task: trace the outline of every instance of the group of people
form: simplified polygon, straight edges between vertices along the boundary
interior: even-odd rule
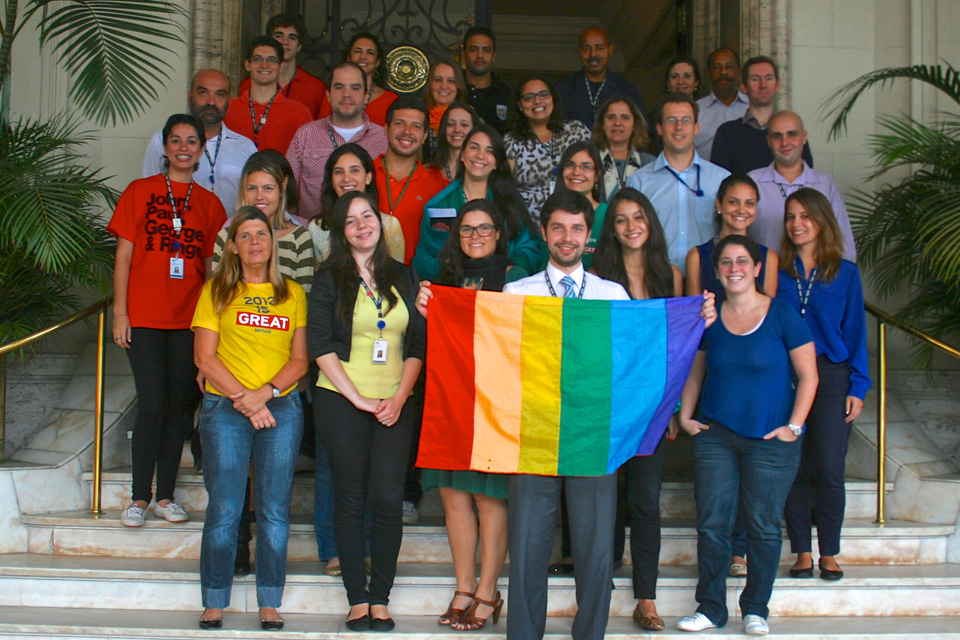
[[[727,624],[725,576],[748,576],[740,602],[747,634],[767,633],[768,604],[779,561],[783,515],[796,559],[790,576],[812,577],[811,523],[818,527],[820,577],[837,580],[847,437],[869,387],[862,288],[850,228],[838,189],[828,174],[814,170],[801,118],[775,108],[778,66],[762,55],[740,63],[735,51],[716,50],[707,61],[713,92],[698,100],[701,78],[696,60],[679,57],[667,67],[664,95],[649,115],[635,86],[607,69],[613,48],[604,30],[590,27],[579,38],[583,70],[557,83],[533,74],[511,90],[494,75],[496,35],[481,26],[466,31],[461,63],[440,59],[431,66],[423,96],[398,96],[384,87],[383,49],[372,33],[356,33],[325,84],[296,65],[304,25],[297,16],[280,14],[246,48],[248,76],[233,99],[228,78],[214,69],[197,72],[188,95],[191,114],[172,115],[147,147],[143,176],[124,191],[107,230],[117,237],[113,338],[128,352],[140,402],[132,442],[134,492],[120,519],[129,527],[143,526],[152,500],[154,516],[175,523],[190,517],[173,499],[182,446],[199,405],[204,480],[209,496],[201,547],[202,628],[221,628],[235,572],[248,571],[251,510],[257,521],[256,586],[262,627],[280,630],[293,476],[306,431],[315,433],[315,518],[318,552],[328,574],[342,576],[350,607],[344,624],[353,631],[393,629],[388,607],[403,531],[421,490],[439,488],[458,586],[439,624],[470,631],[498,621],[504,602],[497,582],[510,551],[508,636],[543,637],[548,573],[576,571],[578,608],[573,638],[604,637],[613,571],[622,563],[626,523],[630,522],[636,624],[649,631],[665,628],[655,606],[660,542],[659,498],[666,448],[681,430],[691,436],[697,501],[699,608],[678,627],[692,632]],[[551,477],[426,469],[419,481],[414,465],[422,403],[429,301],[436,285],[529,295],[631,301],[701,294],[706,332],[671,424],[654,454],[629,460],[620,471],[603,477]],[[564,560],[550,566],[553,531],[563,501]]]

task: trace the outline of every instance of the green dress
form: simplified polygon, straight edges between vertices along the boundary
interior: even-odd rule
[[[494,498],[506,499],[508,495],[508,483],[510,474],[499,474],[474,471],[455,471],[432,469],[424,469],[422,477],[424,491],[437,487],[451,488],[477,494],[481,494]],[[518,265],[508,269],[505,280],[509,283],[526,277],[530,274],[522,267]]]

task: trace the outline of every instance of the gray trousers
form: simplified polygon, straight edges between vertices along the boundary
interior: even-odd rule
[[[611,595],[613,532],[616,511],[617,477],[616,473],[600,477],[550,477],[530,475],[511,476],[509,486],[509,578],[507,635],[510,640],[537,640],[544,636],[547,608],[547,575],[557,516],[561,487],[565,486],[573,555],[576,571],[576,597],[578,609],[573,625],[572,636],[574,640],[603,640],[609,614]]]

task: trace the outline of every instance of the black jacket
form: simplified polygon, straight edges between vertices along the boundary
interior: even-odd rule
[[[333,275],[330,269],[321,269],[316,272],[308,302],[308,350],[312,361],[328,353],[335,352],[342,361],[350,361],[352,339],[352,320],[346,324],[341,323],[336,313],[336,289]],[[401,279],[397,288],[408,311],[409,319],[404,339],[403,352],[404,359],[410,358],[425,359],[425,320],[415,308],[415,301],[419,288],[419,280],[414,268],[401,264]],[[359,292],[360,278],[356,274],[354,291]]]

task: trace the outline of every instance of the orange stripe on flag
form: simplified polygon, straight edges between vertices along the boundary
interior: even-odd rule
[[[476,394],[474,410],[474,431],[472,469],[500,473],[517,473],[520,452],[521,412],[521,347],[524,298],[520,296],[481,291],[477,295],[475,311],[474,354],[476,365]]]

